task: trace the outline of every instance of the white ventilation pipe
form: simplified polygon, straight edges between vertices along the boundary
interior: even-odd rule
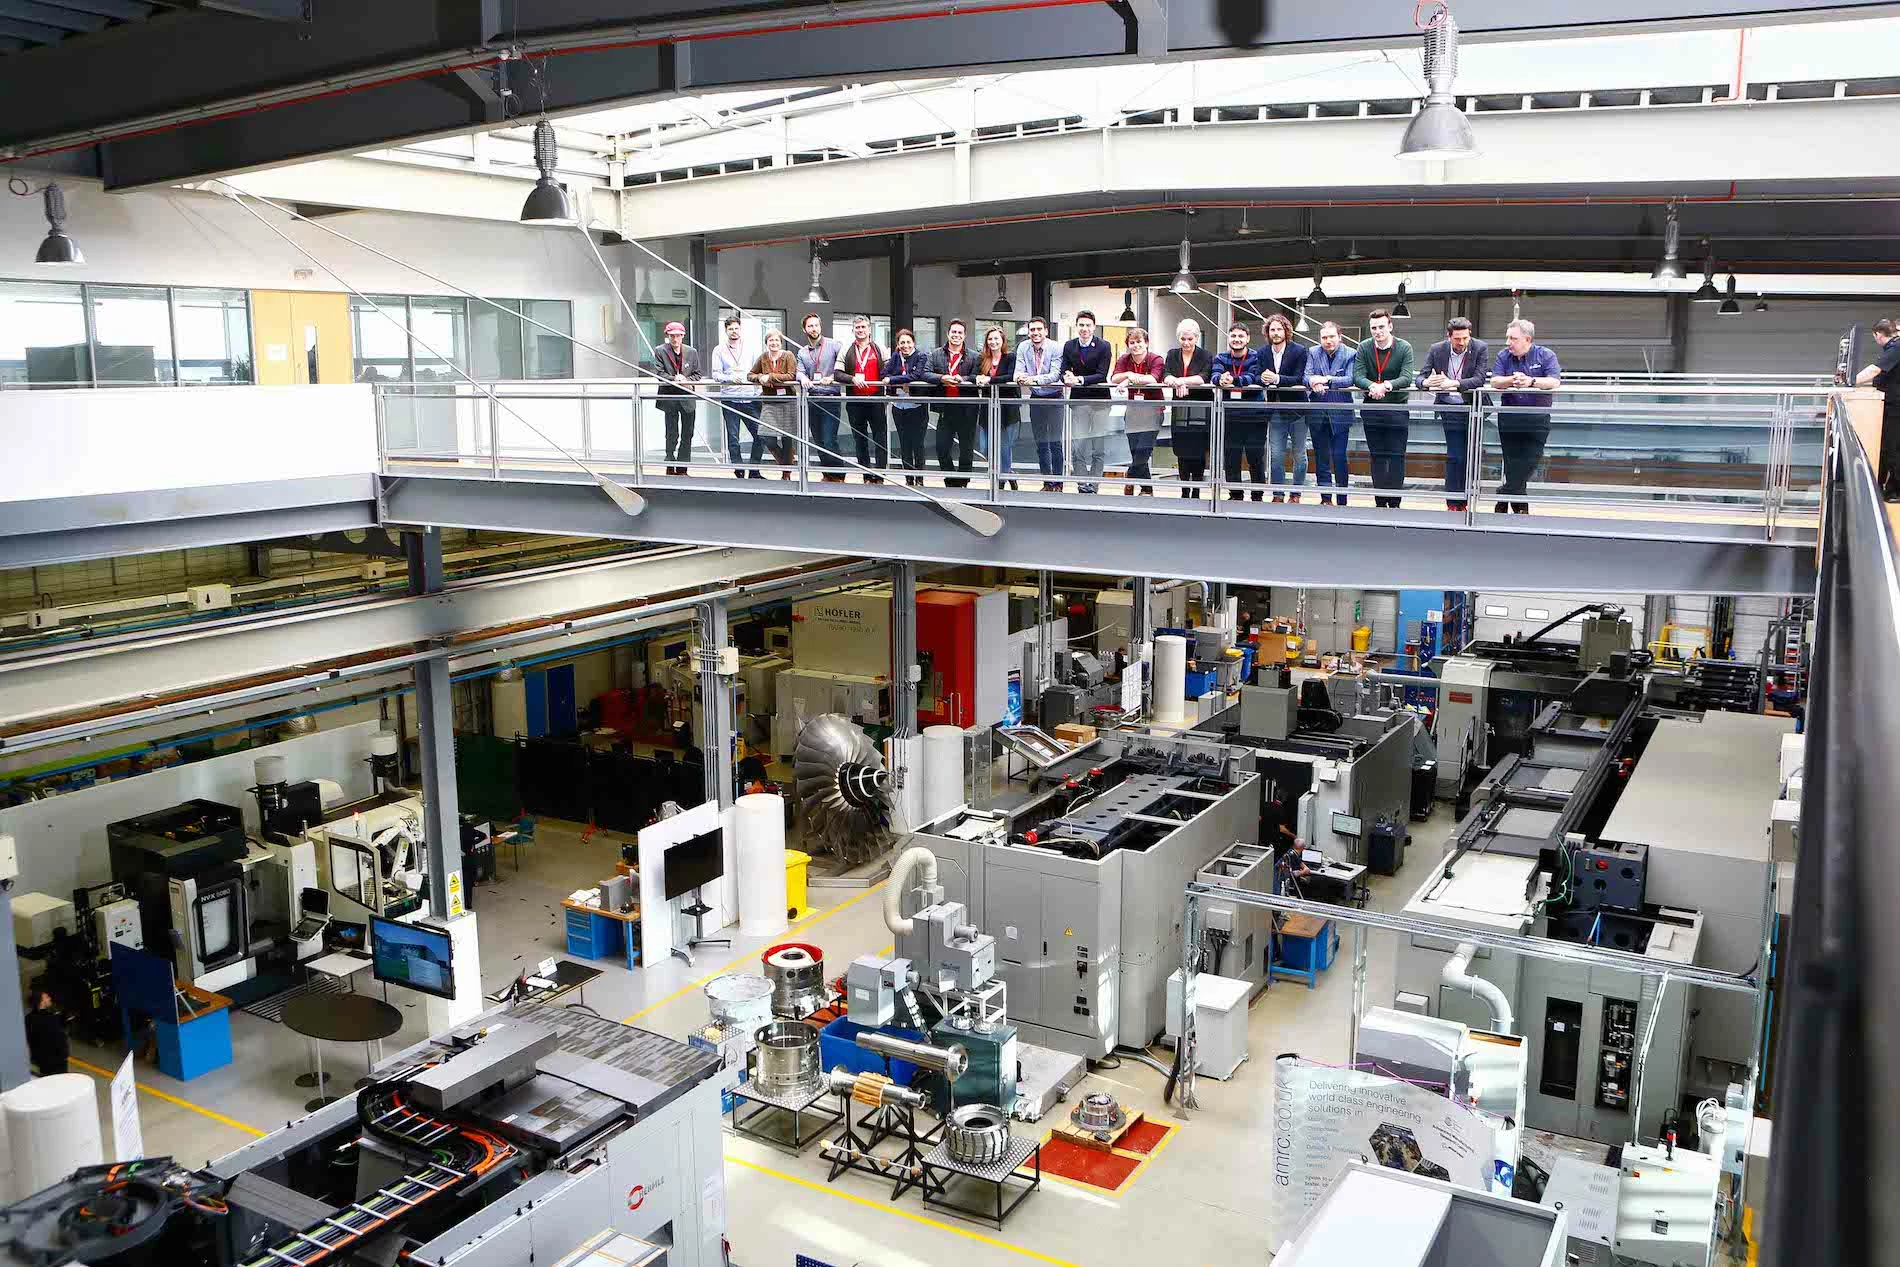
[[[1462,989],[1486,1002],[1492,1014],[1492,1028],[1494,1032],[1509,1034],[1513,1029],[1513,1015],[1511,1006],[1502,989],[1497,984],[1469,972],[1477,948],[1472,943],[1461,943],[1447,961],[1441,973],[1442,983],[1455,989]]]
[[[902,915],[901,908],[903,895],[912,888],[909,873],[915,867],[922,867],[920,885],[934,887],[938,879],[938,862],[933,852],[924,846],[913,846],[902,853],[895,861],[884,894],[884,917],[888,928],[895,936],[904,936],[913,932],[913,920]]]

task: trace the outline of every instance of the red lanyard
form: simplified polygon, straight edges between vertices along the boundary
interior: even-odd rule
[[[670,347],[668,352],[671,352],[676,376],[683,376],[683,349],[680,351],[673,351]]]
[[[1374,354],[1375,366],[1375,374],[1379,380],[1383,380],[1386,366],[1389,360],[1392,348],[1385,349],[1383,353],[1375,346]]]
[[[858,350],[858,373],[865,373],[873,369],[876,364],[872,358],[873,346],[868,344]]]

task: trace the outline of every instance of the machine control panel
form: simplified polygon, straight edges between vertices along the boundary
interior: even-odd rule
[[[1597,1108],[1624,1111],[1629,1109],[1638,1006],[1634,1001],[1605,997],[1602,1006],[1601,1038],[1596,1102]]]

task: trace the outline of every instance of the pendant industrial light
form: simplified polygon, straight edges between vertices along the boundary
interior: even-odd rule
[[[1138,318],[1132,304],[1132,290],[1124,290],[1124,307],[1119,317],[1120,322],[1131,323],[1137,322]]]
[[[1457,72],[1458,30],[1447,5],[1441,2],[1424,29],[1423,68],[1428,93],[1406,128],[1396,157],[1408,160],[1437,160],[1473,158],[1479,154],[1469,121],[1457,105],[1451,89]]]
[[[823,263],[818,244],[814,244],[810,258],[811,285],[805,298],[805,303],[829,305],[831,301],[822,283],[822,269]]]
[[[1398,286],[1396,294],[1396,301],[1391,313],[1392,319],[1399,320],[1410,319],[1411,315],[1406,297],[1407,287],[1405,282],[1401,281]]]
[[[1717,310],[1718,315],[1739,315],[1741,310],[1736,293],[1737,285],[1735,276],[1731,273],[1727,276],[1725,296]]]
[[[1715,259],[1712,248],[1708,240],[1704,238],[1705,255],[1702,283],[1691,297],[1693,302],[1706,303],[1718,302],[1721,298],[1721,293],[1714,284]]]
[[[1237,232],[1239,236],[1246,237],[1254,235],[1257,231],[1251,227],[1248,221],[1248,209],[1243,206],[1243,211],[1242,220]]]
[[[1196,280],[1190,270],[1190,242],[1185,232],[1180,244],[1178,261],[1179,267],[1170,284],[1169,290],[1176,295],[1184,295],[1196,293],[1199,289]]]
[[[1664,230],[1662,255],[1652,275],[1653,279],[1661,281],[1680,279],[1685,276],[1679,257],[1680,243],[1680,228],[1676,205],[1672,202],[1668,208],[1666,224]]]
[[[1307,318],[1305,309],[1302,305],[1296,308],[1297,320],[1293,330],[1297,334],[1304,335],[1310,332],[1311,326]]]
[[[533,131],[533,156],[539,175],[521,210],[520,220],[525,223],[571,223],[575,218],[565,190],[555,179],[554,174],[558,159],[558,146],[553,126],[547,118],[543,117],[536,122]]]
[[[1769,311],[1769,306],[1764,295],[1758,293],[1757,301],[1752,310],[1757,313],[1764,313]]]
[[[1314,282],[1312,290],[1304,299],[1303,306],[1307,308],[1324,308],[1330,306],[1330,301],[1323,291],[1323,268],[1316,259],[1314,267]]]
[[[36,263],[50,265],[81,265],[86,261],[78,245],[62,230],[67,214],[62,187],[57,183],[49,183],[42,191],[44,212],[48,225],[48,232],[37,251]]]
[[[997,296],[990,309],[991,315],[1004,316],[1013,314],[1013,308],[1006,294],[1006,277],[1000,273],[997,278]]]

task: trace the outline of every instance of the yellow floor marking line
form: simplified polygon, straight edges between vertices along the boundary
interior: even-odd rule
[[[259,1138],[263,1137],[268,1133],[245,1123],[230,1118],[191,1102],[135,1081],[137,1090],[160,1100],[183,1107],[225,1125]],[[114,1074],[78,1058],[70,1058],[70,1064],[83,1069],[103,1080],[110,1082]]]
[[[703,986],[715,978],[735,970],[736,964],[719,968],[691,982],[660,1000],[625,1018],[624,1023],[630,1024],[673,1001]],[[800,932],[819,923],[844,910],[883,888],[885,881],[880,883],[808,919],[805,923],[792,925],[789,931]]]
[[[928,1226],[1058,1267],[1079,1267],[1074,1263],[971,1230],[830,1186],[796,1176],[728,1154],[724,1156],[727,1162],[815,1192],[824,1193],[875,1210]]]

